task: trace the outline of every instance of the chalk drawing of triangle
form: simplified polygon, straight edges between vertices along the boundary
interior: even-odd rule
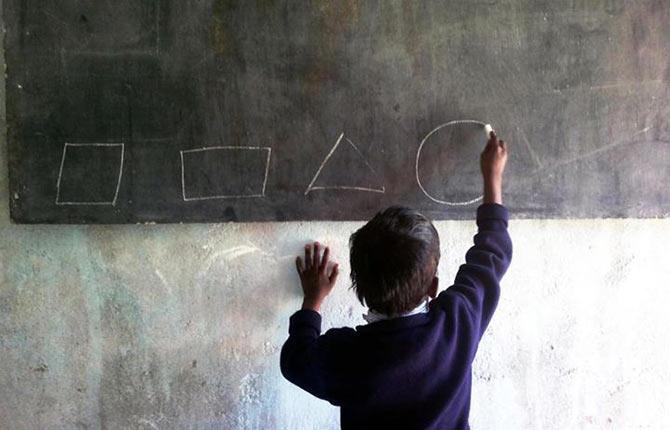
[[[321,164],[304,194],[306,195],[315,190],[350,190],[379,193],[385,193],[385,188],[379,174],[375,171],[355,144],[342,133]]]

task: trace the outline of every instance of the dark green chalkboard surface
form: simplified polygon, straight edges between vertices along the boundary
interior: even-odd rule
[[[11,217],[18,223],[111,223],[310,220],[362,220],[391,203],[414,206],[436,219],[472,218],[480,195],[478,156],[485,139],[481,123],[490,123],[509,143],[512,154],[506,178],[506,204],[519,218],[668,217],[670,208],[670,2],[662,0],[452,0],[448,1],[346,0],[260,0],[220,1],[144,0],[4,0]]]

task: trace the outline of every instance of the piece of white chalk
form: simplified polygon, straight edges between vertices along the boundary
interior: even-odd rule
[[[492,126],[489,124],[485,124],[484,128],[487,139],[490,135],[490,134],[493,130]]]

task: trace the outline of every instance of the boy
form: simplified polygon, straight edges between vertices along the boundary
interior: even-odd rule
[[[480,160],[484,186],[484,202],[477,210],[478,231],[452,286],[438,295],[437,267],[440,254],[438,234],[430,221],[417,212],[406,208],[392,207],[380,213],[350,237],[350,257],[352,286],[361,302],[370,309],[365,318],[369,324],[350,328],[331,329],[320,336],[320,305],[333,288],[338,275],[338,264],[329,264],[329,250],[326,246],[322,256],[319,243],[305,247],[304,261],[298,256],[296,263],[304,294],[303,308],[290,317],[289,336],[281,351],[281,372],[288,380],[314,395],[341,407],[341,427],[345,429],[467,429],[471,390],[471,367],[481,336],[487,327],[498,302],[500,281],[512,259],[512,243],[507,231],[508,213],[502,202],[502,176],[507,158],[506,144],[492,132]]]

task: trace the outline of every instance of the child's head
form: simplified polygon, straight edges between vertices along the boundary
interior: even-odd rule
[[[418,305],[426,295],[434,295],[437,288],[436,272],[440,255],[439,238],[436,230],[429,219],[412,209],[394,206],[378,213],[365,225],[350,236],[350,259],[352,286],[362,304],[366,305],[374,311],[388,315],[396,315],[409,311]]]

